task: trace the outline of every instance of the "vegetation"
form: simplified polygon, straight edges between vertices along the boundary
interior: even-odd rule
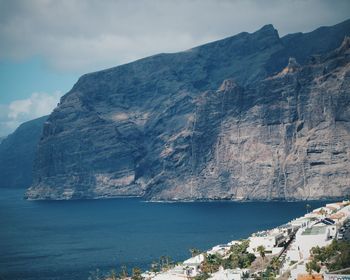
[[[155,262],[152,262],[151,266],[150,271],[155,273],[160,271],[160,264],[158,262],[154,261]]]
[[[99,269],[94,270],[96,271],[92,271],[88,274],[90,274],[88,278],[88,280],[102,280],[103,278]]]
[[[201,265],[202,274],[190,279],[199,280],[205,280],[210,278],[210,274],[217,272],[221,266],[225,269],[246,268],[250,267],[255,259],[255,255],[247,252],[249,245],[249,240],[243,240],[239,243],[232,245],[227,255],[224,257],[218,254],[211,254],[203,253],[204,257],[204,260]],[[310,275],[314,271],[318,273],[320,272],[322,266],[326,266],[329,271],[339,270],[345,268],[350,267],[350,242],[340,241],[334,240],[331,244],[325,247],[312,247],[311,252],[312,260],[306,264],[306,269]],[[266,279],[274,279],[278,273],[281,263],[277,257],[273,257],[269,263],[268,268],[257,278]],[[175,266],[170,257],[166,256],[161,256],[158,262],[153,262],[151,266],[151,271],[156,272],[165,271]],[[128,278],[128,274],[126,266],[122,266],[119,275],[118,277],[113,269],[108,279],[113,280],[124,279]],[[144,279],[141,277],[142,272],[138,267],[132,269],[132,274],[131,279],[136,280]],[[97,269],[96,271],[90,272],[89,280],[100,280],[105,279],[100,275],[100,271]],[[257,249],[262,259],[265,259],[265,247],[260,245]],[[197,249],[192,248],[190,250],[192,258],[202,253]],[[246,279],[249,275],[245,275]]]
[[[114,269],[113,269],[110,274],[109,278],[112,280],[117,280],[118,279],[116,273]]]
[[[242,277],[242,279],[249,279],[250,274],[248,273],[250,272],[243,272]]]
[[[255,260],[255,255],[250,253],[243,253],[245,254],[237,255],[231,254],[227,260],[224,265],[224,268],[227,269],[232,268],[230,269],[239,268],[246,268],[250,267],[251,263]]]
[[[318,271],[313,268],[318,268],[314,264],[321,265],[325,265],[329,271],[333,271],[345,268],[350,267],[350,242],[346,241],[338,241],[334,240],[330,245],[323,247],[313,247],[311,250],[311,255],[312,253],[314,263],[312,265],[312,270]]]
[[[271,280],[277,278],[275,277],[279,274],[279,270],[281,266],[281,262],[279,258],[275,256],[273,256],[266,268],[258,279],[267,279]]]
[[[174,263],[171,258],[172,257],[166,256],[161,256],[160,259],[159,263],[160,269],[161,271],[165,271],[173,267],[174,267]]]
[[[227,269],[244,268],[248,268],[252,263],[255,259],[255,255],[247,252],[249,245],[249,240],[243,240],[238,243],[231,246],[228,254],[224,257],[219,254],[211,254],[203,253],[204,257],[204,260],[201,265],[201,274],[192,279],[199,280],[204,280],[210,278],[210,274],[217,272],[221,266]],[[154,272],[158,272],[165,271],[172,268],[175,265],[171,258],[167,256],[162,256],[158,261],[154,261],[151,265],[150,271]],[[117,280],[124,279],[128,278],[128,270],[126,266],[121,266],[119,275],[117,276],[116,272],[112,270],[107,279],[110,280]],[[131,279],[135,280],[139,280],[143,279],[141,275],[142,273],[141,269],[136,267],[132,269]],[[91,274],[90,280],[100,280],[104,279],[99,274],[98,270]],[[190,250],[192,258],[202,253],[198,249],[192,248]],[[249,275],[245,275],[246,279]]]
[[[220,255],[216,254],[209,254],[209,255],[205,253],[204,256],[204,260],[201,265],[201,271],[206,274],[213,273],[219,270],[219,267],[222,265],[223,261],[222,257]]]
[[[225,269],[244,268],[248,268],[255,259],[255,255],[247,252],[247,248],[249,247],[249,240],[244,240],[239,243],[232,245],[230,249],[230,254],[228,258],[224,261],[223,266]]]
[[[241,254],[246,253],[247,248],[248,250],[249,244],[249,240],[241,240],[241,242],[239,243],[233,244],[230,249],[230,252],[234,254]]]
[[[213,254],[207,255],[209,254],[204,253],[204,260],[201,265],[201,269],[202,273],[198,276],[193,279],[199,280],[208,279],[210,274],[218,271],[221,265],[225,269],[248,268],[255,259],[255,255],[247,252],[247,248],[249,247],[249,240],[244,240],[239,243],[232,245],[228,253],[228,257],[226,258],[218,254]]]
[[[201,273],[201,274],[195,277],[194,276],[194,280],[205,280],[211,277],[210,276],[208,273]]]
[[[90,271],[90,275],[89,280],[103,280],[101,279],[113,280],[130,279],[129,276],[127,267],[124,264],[120,269],[119,275],[117,275],[114,269],[110,272],[107,278],[100,275],[100,271],[98,270],[91,272]],[[156,273],[157,272],[165,271],[173,267],[174,267],[174,263],[169,256],[161,256],[159,260],[160,261],[154,261],[151,265],[150,269],[151,271]],[[136,280],[141,280],[144,278],[140,275],[143,273],[141,269],[137,267],[133,267],[131,271],[131,279]]]
[[[281,262],[278,257],[274,256],[276,257],[273,257],[270,263],[270,265],[271,269],[275,272],[278,272],[280,267],[281,267]]]
[[[201,252],[199,249],[195,248],[191,248],[190,251],[192,257],[194,257],[202,253]]]
[[[127,268],[126,266],[121,266],[120,273],[119,275],[120,279],[124,279],[128,277]]]
[[[139,268],[136,267],[132,269],[132,279],[135,280],[141,280],[144,278],[141,276],[142,272]]]
[[[307,263],[306,264],[306,271],[311,275],[314,270],[316,272],[319,273],[321,269],[321,266],[317,263],[315,259]]]
[[[261,245],[257,247],[257,250],[262,258],[264,259],[265,257],[265,247]]]
[[[257,279],[268,280],[272,280],[276,279],[275,277],[276,275],[272,268],[270,267],[268,267],[262,274],[260,278]]]

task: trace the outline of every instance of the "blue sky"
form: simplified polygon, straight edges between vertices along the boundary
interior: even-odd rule
[[[43,59],[38,56],[34,56],[20,61],[14,61],[10,59],[4,59],[0,61],[0,89],[1,93],[0,100],[0,104],[9,103],[14,100],[27,98],[32,92],[57,92],[55,91],[67,92],[72,86],[79,76],[80,74],[68,71],[69,72],[59,72],[47,67],[43,61]]]
[[[39,56],[34,56],[19,61],[15,61],[10,59],[0,59],[0,137],[10,133],[22,123],[31,119],[39,117],[50,113],[62,95],[70,90],[73,85],[81,74],[71,71],[58,71],[46,66],[44,60]]]
[[[30,0],[0,0],[0,137],[10,133],[21,123],[48,114],[53,110],[61,96],[68,91],[82,74],[114,66],[160,52],[172,52],[184,50],[194,46],[237,34],[243,31],[252,32],[271,22],[282,36],[289,33],[311,31],[319,26],[332,25],[350,18],[350,0],[293,0],[289,1],[271,0],[180,0],[176,1],[170,0],[106,0],[102,1],[92,0]]]

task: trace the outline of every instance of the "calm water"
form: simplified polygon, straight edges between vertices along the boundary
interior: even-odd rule
[[[245,203],[223,202],[173,203],[147,203],[137,199],[84,200],[78,201],[26,201],[22,199],[23,190],[0,190],[0,279],[37,279],[87,279],[90,271],[98,268],[104,271],[114,268],[118,269],[122,263],[129,267],[138,266],[146,269],[152,261],[163,255],[168,255],[178,261],[189,257],[189,248],[207,249],[214,245],[245,237],[255,231],[275,227],[305,213],[305,202],[255,202]],[[314,207],[319,207],[326,202],[308,202]]]

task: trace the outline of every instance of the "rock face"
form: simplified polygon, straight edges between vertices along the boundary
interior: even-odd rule
[[[19,126],[16,131],[0,141],[0,187],[13,188],[27,188],[32,182],[33,164],[36,150],[42,131],[42,127],[48,116],[46,116],[26,122]]]
[[[35,163],[33,184],[26,193],[30,199],[71,199],[137,195],[153,200],[238,199],[313,199],[342,196],[350,193],[350,92],[349,39],[345,40],[341,47],[333,51],[350,31],[350,20],[332,27],[322,28],[306,34],[293,34],[279,39],[277,31],[270,24],[252,34],[244,33],[183,52],[174,54],[161,54],[114,68],[82,76],[69,93],[65,95],[45,124]]]

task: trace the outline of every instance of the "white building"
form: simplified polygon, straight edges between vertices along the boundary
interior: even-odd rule
[[[198,255],[184,261],[183,264],[184,274],[187,276],[194,277],[198,275],[200,271],[200,266],[203,261],[204,261],[204,257],[203,253]]]
[[[292,234],[296,232],[299,227],[294,226],[290,223],[288,223],[283,225],[282,225],[277,228],[280,232],[282,232],[284,236],[288,239],[289,239]]]
[[[247,250],[250,253],[254,253],[257,257],[260,253],[256,250],[259,246],[263,246],[265,249],[265,253],[268,254],[277,254],[284,248],[280,247],[287,239],[287,237],[282,233],[284,232],[276,229],[275,230],[259,232],[252,235],[249,239],[249,246]]]
[[[230,241],[227,245],[232,246],[233,245],[242,243],[242,241],[236,240],[232,240],[234,241]]]
[[[329,203],[331,204],[326,204],[326,206],[328,209],[337,211],[341,209],[343,207],[343,203]]]
[[[175,268],[168,271],[157,274],[154,278],[150,278],[153,280],[183,280],[188,278],[182,273],[182,269],[179,269],[179,271],[175,270],[177,269]]]
[[[226,255],[229,251],[231,247],[230,245],[226,244],[223,244],[215,246],[210,250],[206,252],[209,254],[218,254],[222,256]]]
[[[295,246],[297,246],[300,253],[302,259],[308,259],[310,255],[310,249],[317,246],[322,247],[328,245],[332,242],[332,237],[335,237],[336,227],[333,225],[316,224],[311,227],[305,228],[299,230],[296,235]]]
[[[342,208],[335,213],[329,216],[331,219],[335,220],[338,225],[342,225],[344,222],[350,218],[350,205],[346,205],[346,206]]]
[[[146,280],[150,280],[153,279],[156,275],[156,273],[154,272],[145,271],[145,272],[140,275]]]
[[[249,274],[249,270],[247,269],[228,269],[224,270],[221,266],[218,272],[212,274],[212,276],[208,279],[213,280],[241,280],[243,277],[245,273]]]
[[[321,208],[316,209],[311,212],[304,215],[304,217],[309,218],[320,219],[325,218],[328,213],[328,210],[325,210],[325,209],[321,207]]]
[[[306,271],[306,267],[304,262],[303,262],[299,264],[292,270],[291,271],[290,279],[296,280],[299,274],[300,275],[308,273]]]
[[[312,218],[302,217],[295,219],[290,222],[290,223],[293,227],[300,228],[306,227],[310,225]]]

